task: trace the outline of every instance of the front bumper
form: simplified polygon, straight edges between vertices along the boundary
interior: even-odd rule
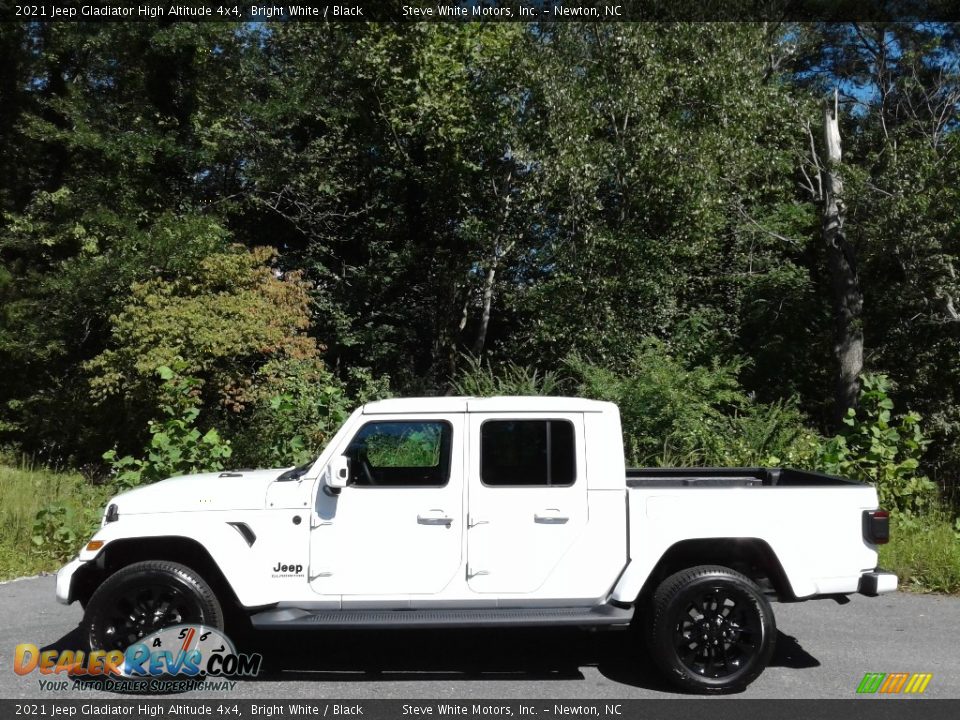
[[[875,596],[884,593],[897,591],[898,579],[897,574],[877,568],[875,570],[863,573],[861,576],[858,588],[858,593],[869,596]]]
[[[86,563],[76,558],[75,558],[59,570],[56,575],[56,597],[57,601],[68,606],[75,598],[72,593],[74,576],[78,569]]]

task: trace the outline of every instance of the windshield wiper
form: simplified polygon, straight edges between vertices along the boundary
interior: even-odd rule
[[[312,466],[318,458],[313,458],[313,459],[301,465],[288,470],[279,475],[276,479],[278,481],[299,480]]]

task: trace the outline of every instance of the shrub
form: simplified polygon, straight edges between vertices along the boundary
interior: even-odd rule
[[[489,361],[485,362],[478,357],[465,354],[461,356],[462,366],[451,384],[457,394],[468,396],[485,397],[510,395],[531,396],[558,394],[561,384],[559,376],[551,371],[540,373],[537,369],[517,364],[511,361],[503,363],[494,368]]]
[[[0,553],[0,579],[11,575],[51,568],[75,554],[77,550],[95,531],[99,525],[104,504],[112,491],[109,487],[91,484],[78,474],[65,474],[21,462],[19,468],[0,466],[0,499],[2,526],[0,530],[0,548],[8,550],[10,554]]]
[[[31,540],[35,553],[50,560],[63,561],[76,554],[78,547],[95,532],[100,522],[102,507],[98,505],[78,506],[65,503],[53,503],[43,507],[37,512],[33,525]]]
[[[895,515],[892,520],[890,544],[881,546],[879,562],[884,567],[897,573],[901,588],[922,591],[960,593],[960,537],[957,525],[952,525],[943,513],[936,511],[922,516]]]
[[[877,487],[881,505],[904,514],[912,514],[930,510],[936,501],[936,486],[920,469],[920,461],[924,450],[929,444],[922,431],[919,414],[911,411],[894,419],[892,413],[895,406],[889,396],[891,382],[883,375],[863,374],[859,409],[849,409],[844,419],[845,431],[824,444],[818,464],[824,471],[872,483]]]
[[[124,489],[164,479],[168,477],[204,471],[218,471],[224,468],[223,462],[233,454],[230,442],[221,438],[217,430],[212,428],[203,433],[194,426],[200,414],[198,391],[201,384],[197,378],[179,374],[187,365],[180,359],[175,357],[173,367],[161,366],[155,371],[161,381],[160,390],[162,419],[148,421],[150,440],[143,457],[137,458],[130,456],[118,457],[115,448],[102,455],[111,464],[115,483]]]
[[[245,249],[234,247],[207,257],[173,277],[160,276],[132,286],[129,299],[120,312],[111,317],[111,338],[108,348],[85,364],[94,396],[106,404],[120,405],[126,416],[144,420],[156,416],[165,399],[156,395],[155,368],[179,364],[179,374],[199,379],[190,392],[204,395],[202,406],[212,413],[217,408],[240,415],[254,404],[275,393],[271,389],[289,363],[320,361],[320,347],[306,332],[310,323],[309,288],[297,272],[283,274],[271,265],[277,252],[270,248]]]
[[[344,421],[353,408],[343,385],[317,361],[286,362],[282,368],[269,368],[274,379],[265,387],[266,392],[252,406],[249,413],[234,419],[236,456],[241,465],[275,467],[301,464],[317,454]]]
[[[815,455],[817,436],[804,426],[804,419],[792,399],[768,405],[755,402],[740,386],[739,373],[743,365],[741,361],[724,364],[716,362],[708,366],[690,366],[672,354],[668,345],[659,340],[649,339],[627,364],[617,369],[595,365],[574,354],[566,359],[578,395],[615,402],[620,408],[627,463],[635,465],[722,465],[790,464],[803,466]]]

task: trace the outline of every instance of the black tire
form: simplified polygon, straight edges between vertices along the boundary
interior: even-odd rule
[[[221,606],[213,590],[199,574],[184,565],[167,561],[145,561],[132,564],[119,570],[98,587],[86,605],[82,628],[92,650],[124,650],[139,638],[166,627],[186,623],[200,624],[222,630],[224,623]]]
[[[704,694],[740,691],[761,674],[772,656],[776,634],[775,618],[768,602],[757,586],[742,574],[723,566],[698,566],[675,573],[664,580],[654,594],[648,628],[648,644],[654,661],[672,683],[688,692]]]

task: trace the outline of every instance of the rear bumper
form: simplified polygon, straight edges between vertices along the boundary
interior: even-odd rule
[[[858,593],[869,596],[875,596],[883,593],[892,592],[897,589],[898,579],[897,574],[877,568],[875,570],[863,573],[861,576],[858,588]]]
[[[86,563],[75,558],[57,572],[56,577],[56,597],[57,601],[68,606],[75,598],[72,593],[74,576],[78,569]]]

